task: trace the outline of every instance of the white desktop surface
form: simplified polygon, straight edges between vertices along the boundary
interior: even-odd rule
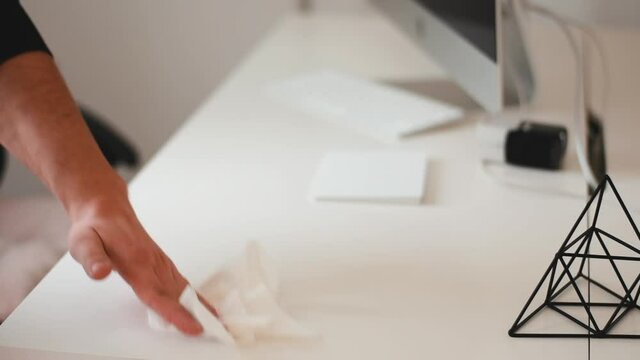
[[[236,349],[209,342],[149,330],[144,309],[118,275],[101,282],[92,282],[67,254],[0,328],[0,346],[129,358],[214,359],[585,359],[587,340],[511,339],[506,333],[584,205],[583,200],[517,190],[500,185],[483,173],[477,160],[474,122],[468,121],[389,146],[298,113],[264,96],[263,89],[273,80],[322,67],[333,67],[376,79],[397,80],[441,76],[441,72],[387,22],[374,15],[350,16],[288,16],[203,104],[129,186],[132,201],[148,231],[195,286],[219,265],[242,250],[246,239],[258,240],[279,264],[283,290],[282,303],[296,318],[322,335],[321,341],[308,343],[264,343]],[[319,203],[308,201],[309,186],[320,159],[328,151],[381,149],[424,150],[430,157],[429,187],[425,206]],[[640,74],[624,72],[640,62],[640,34],[612,32],[608,38],[619,57],[613,59],[614,92],[610,109],[616,120],[607,134],[612,175],[625,195],[640,184],[637,136],[640,126],[632,124],[639,112]],[[561,66],[549,66],[540,101],[550,107],[567,103],[562,91],[571,92],[571,80]],[[592,359],[637,359],[640,354],[640,340],[592,341]],[[543,30],[542,49],[562,55],[564,47],[552,30]]]

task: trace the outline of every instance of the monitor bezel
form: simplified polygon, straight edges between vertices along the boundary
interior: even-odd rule
[[[488,112],[497,113],[510,106],[529,101],[533,95],[533,78],[524,41],[520,36],[522,32],[521,28],[509,29],[523,44],[515,56],[522,64],[514,68],[512,64],[510,70],[519,74],[507,74],[505,60],[503,31],[505,31],[503,20],[505,3],[501,0],[495,0],[496,22],[496,61],[492,59],[479,49],[466,38],[448,25],[431,11],[414,0],[370,0],[375,6],[394,21],[417,45],[428,53],[466,93]],[[518,19],[515,15],[517,9],[513,9],[512,13],[515,18],[508,25],[519,27]],[[520,84],[512,84],[520,80]],[[517,89],[522,94],[516,94]]]

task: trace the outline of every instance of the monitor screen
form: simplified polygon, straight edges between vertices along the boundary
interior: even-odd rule
[[[495,62],[497,61],[496,27],[496,0],[416,0],[421,6],[425,7],[444,22],[451,28],[467,40],[489,58]]]

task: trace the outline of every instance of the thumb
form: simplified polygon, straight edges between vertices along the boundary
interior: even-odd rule
[[[103,279],[109,275],[112,269],[111,261],[106,253],[101,239],[97,233],[91,228],[84,228],[79,230],[72,230],[69,242],[70,252],[73,258],[82,265],[87,275],[93,279],[98,280]]]

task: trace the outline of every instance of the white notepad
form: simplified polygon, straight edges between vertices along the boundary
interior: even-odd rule
[[[333,201],[363,201],[393,203],[420,204],[425,196],[425,189],[427,176],[428,162],[426,154],[414,152],[400,152],[374,151],[372,152],[336,152],[327,154],[321,161],[311,187],[311,197],[316,200]]]

